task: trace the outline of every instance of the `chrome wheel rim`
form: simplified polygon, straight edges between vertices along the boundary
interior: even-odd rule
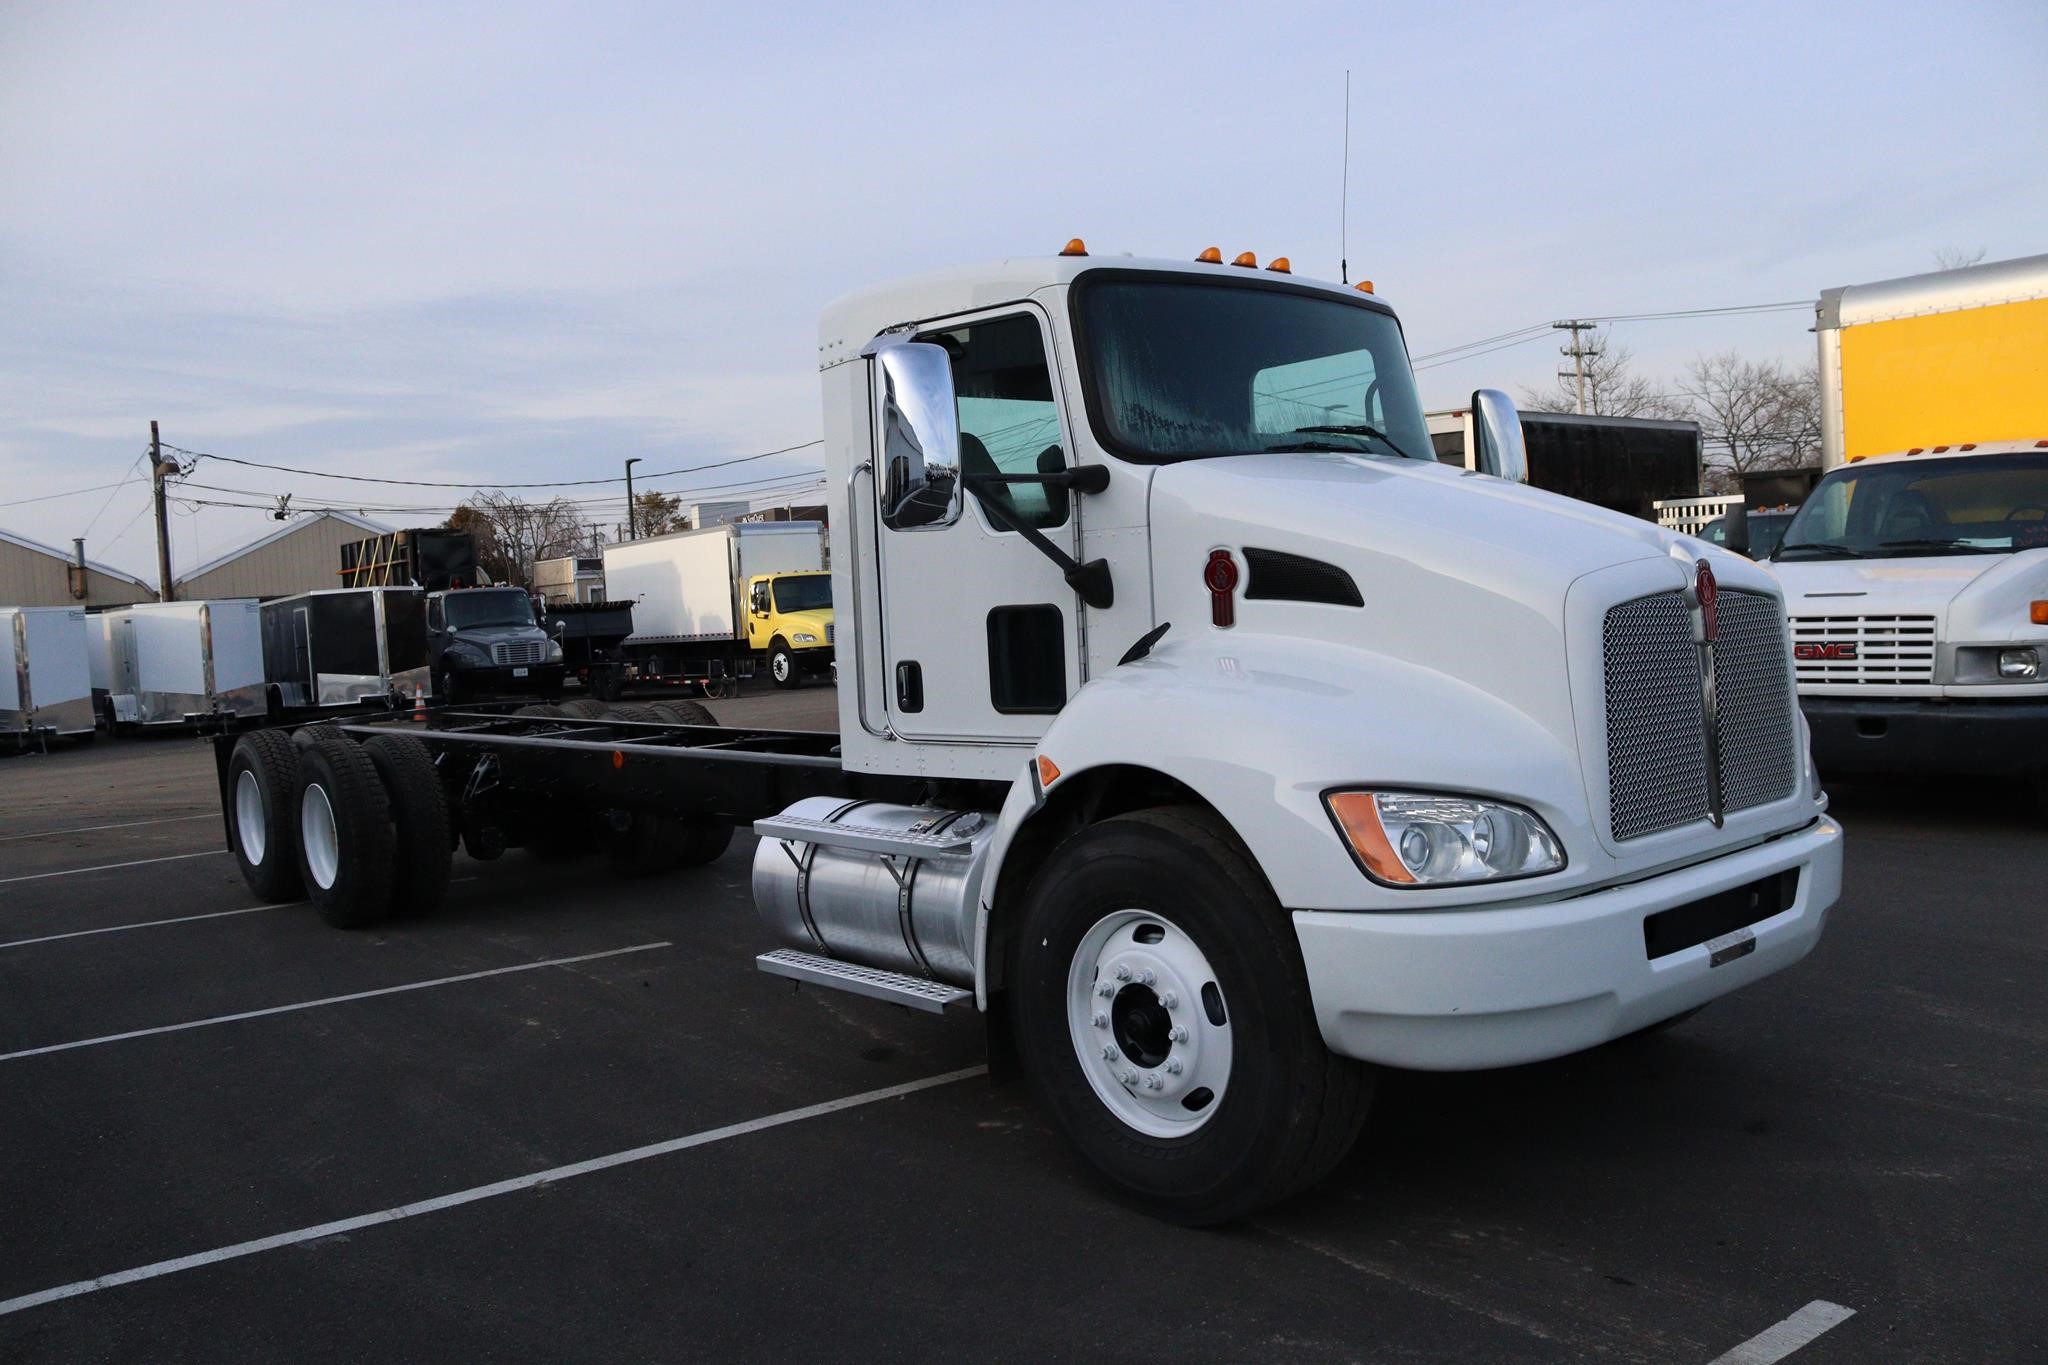
[[[1077,1057],[1091,1088],[1116,1118],[1139,1132],[1159,1139],[1186,1136],[1202,1129],[1220,1109],[1230,1074],[1233,1046],[1228,1008],[1215,973],[1198,944],[1170,918],[1134,908],[1107,914],[1084,934],[1074,954],[1067,981],[1067,1017]]]
[[[246,859],[252,866],[260,866],[264,860],[267,842],[267,829],[260,785],[252,771],[245,769],[237,776],[234,804],[237,838]]]
[[[321,890],[331,889],[336,879],[339,863],[337,830],[332,806],[323,788],[315,782],[307,787],[302,795],[300,827],[308,872]]]

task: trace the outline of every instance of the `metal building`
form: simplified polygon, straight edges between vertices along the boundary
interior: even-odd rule
[[[70,554],[0,529],[0,606],[46,607],[65,606],[115,606],[156,600],[156,590],[142,579],[88,559],[81,564],[75,550]]]
[[[341,546],[360,541],[367,535],[385,533],[392,529],[361,517],[338,511],[324,511],[310,515],[298,516],[273,533],[189,571],[175,580],[175,594],[182,599],[249,597],[269,598],[340,587]]]

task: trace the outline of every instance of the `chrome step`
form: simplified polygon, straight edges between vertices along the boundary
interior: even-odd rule
[[[753,831],[762,838],[806,842],[820,846],[918,858],[966,854],[972,851],[971,829],[960,834],[947,830],[932,833],[908,832],[800,817],[782,815],[756,820]]]
[[[947,1007],[972,998],[972,992],[940,982],[868,967],[789,949],[780,949],[757,956],[757,967],[764,972],[800,982],[832,988],[928,1012],[941,1014]]]

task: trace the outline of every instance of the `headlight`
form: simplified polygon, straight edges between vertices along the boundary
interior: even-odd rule
[[[2000,678],[2018,681],[2032,681],[2040,675],[2040,652],[2032,646],[2000,650],[1998,662],[1998,670]]]
[[[1537,815],[1518,806],[1468,797],[1422,793],[1353,791],[1327,794],[1325,804],[1345,839],[1369,875],[1386,886],[1413,887],[1492,881],[1537,875],[1561,869],[1566,863],[1559,841]]]
[[[554,640],[548,640],[545,658],[548,663],[561,662],[564,656],[561,644]]]
[[[794,644],[817,644],[818,638],[815,634],[799,632],[792,634],[791,639]]]

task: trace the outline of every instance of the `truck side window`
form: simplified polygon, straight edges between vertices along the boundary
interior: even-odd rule
[[[963,475],[1054,472],[1065,468],[1056,397],[1038,322],[1032,314],[1017,314],[922,335],[918,339],[942,345],[951,356],[961,435],[960,461]],[[1039,528],[1058,526],[1067,520],[1069,498],[1034,484],[1013,484],[977,489],[970,484],[970,491],[998,516]]]

